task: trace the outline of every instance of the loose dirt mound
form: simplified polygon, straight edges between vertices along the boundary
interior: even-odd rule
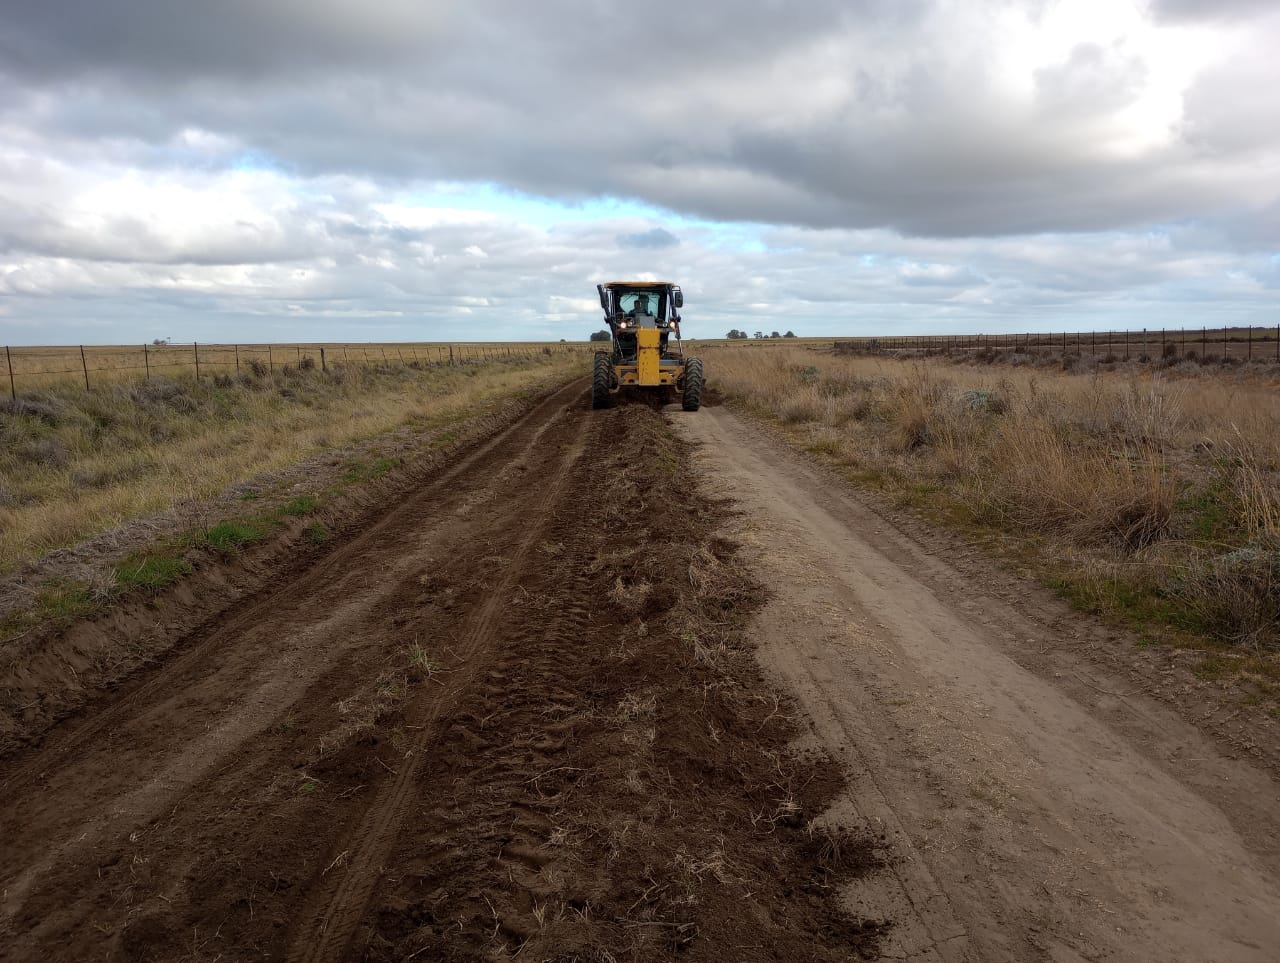
[[[96,715],[56,732],[6,774],[1,834],[13,844],[3,869],[0,955],[15,959],[94,955],[119,958],[472,959],[817,960],[874,955],[885,922],[850,919],[831,897],[840,883],[878,865],[876,841],[809,827],[841,784],[829,759],[794,753],[788,706],[761,681],[742,629],[763,596],[716,531],[726,509],[698,493],[684,447],[644,405],[591,413],[577,391],[545,405],[479,455],[391,509],[375,528],[181,646],[181,653]]]

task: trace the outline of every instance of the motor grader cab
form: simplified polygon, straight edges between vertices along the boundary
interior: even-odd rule
[[[668,394],[679,393],[684,411],[695,411],[699,409],[703,388],[703,369],[700,359],[684,356],[680,334],[680,310],[683,306],[683,295],[679,286],[669,282],[616,281],[597,285],[601,307],[612,336],[612,350],[597,352],[594,359],[592,386],[592,408],[610,407],[616,394],[625,389],[651,390]]]

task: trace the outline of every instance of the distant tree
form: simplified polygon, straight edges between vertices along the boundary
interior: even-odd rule
[[[609,330],[600,330],[590,335],[589,340],[593,342],[606,341],[610,341],[612,336]]]
[[[785,338],[795,338],[797,337],[793,331],[788,330],[783,336]]]
[[[774,330],[770,335],[770,339],[778,339],[782,337],[778,331]]]
[[[167,345],[170,343],[171,339],[169,338],[157,338],[153,340],[152,345],[158,346]]]
[[[762,331],[757,331],[753,334],[755,339],[764,339],[765,335]]]
[[[748,339],[748,334],[744,331],[734,328],[727,333],[727,338],[733,340]]]
[[[566,343],[567,339],[563,338],[559,339],[560,343]]]

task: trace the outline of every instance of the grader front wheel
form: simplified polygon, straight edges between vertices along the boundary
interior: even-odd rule
[[[611,391],[614,376],[611,356],[607,353],[597,352],[594,357],[594,363],[592,377],[592,409],[600,409],[610,407],[612,402]]]
[[[703,368],[701,360],[697,358],[691,358],[686,361],[683,383],[682,404],[683,410],[691,412],[699,410],[701,402],[704,384]]]

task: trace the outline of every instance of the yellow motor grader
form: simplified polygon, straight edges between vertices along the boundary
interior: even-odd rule
[[[612,350],[595,353],[592,382],[592,408],[610,407],[616,394],[624,389],[652,389],[668,394],[679,393],[684,411],[696,411],[700,407],[704,380],[701,359],[684,356],[680,336],[680,310],[683,305],[683,294],[678,284],[662,281],[614,281],[597,285],[601,306],[612,336]]]

